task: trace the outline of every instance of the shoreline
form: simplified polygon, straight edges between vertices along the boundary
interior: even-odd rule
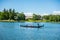
[[[27,20],[29,21],[25,20],[18,20],[20,21],[12,20],[0,20],[0,22],[47,22],[56,23],[60,23],[60,22],[53,22],[55,21],[51,22],[53,21],[43,20]]]

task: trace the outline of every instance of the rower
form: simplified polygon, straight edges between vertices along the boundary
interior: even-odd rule
[[[37,24],[38,26],[39,29],[39,23]]]

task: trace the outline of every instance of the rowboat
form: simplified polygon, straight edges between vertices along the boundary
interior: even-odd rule
[[[44,25],[33,26],[31,25],[27,26],[29,25],[20,25],[21,27],[25,27],[36,28],[44,27]]]

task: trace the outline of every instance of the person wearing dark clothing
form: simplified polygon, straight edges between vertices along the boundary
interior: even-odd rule
[[[39,29],[39,23],[37,24],[38,26]]]

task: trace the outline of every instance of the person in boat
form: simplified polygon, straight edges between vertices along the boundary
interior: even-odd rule
[[[37,24],[38,26],[39,29],[39,23]]]

